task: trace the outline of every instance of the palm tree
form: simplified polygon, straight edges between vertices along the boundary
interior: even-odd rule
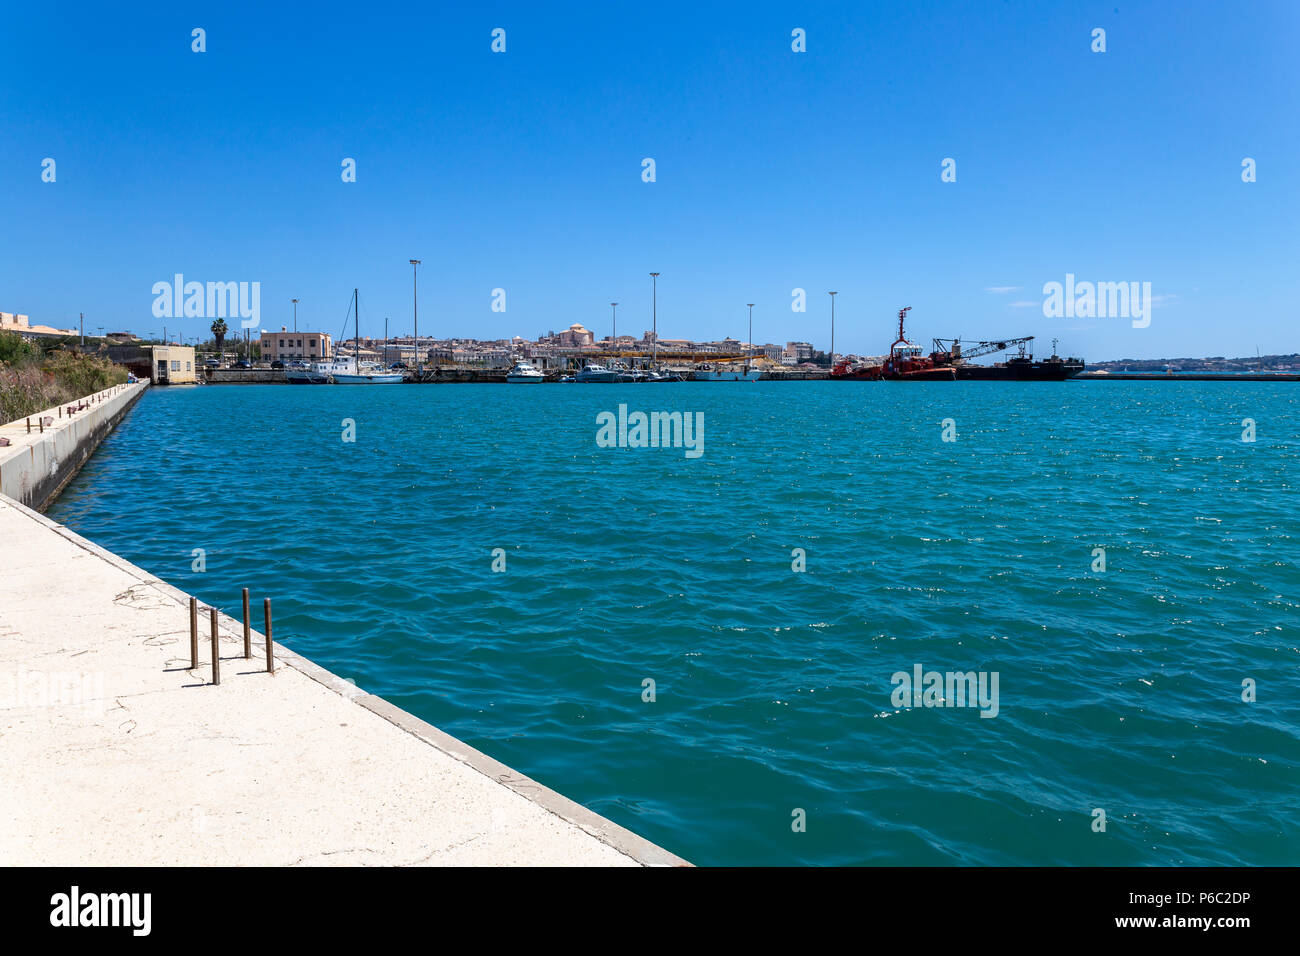
[[[223,318],[218,318],[211,324],[210,329],[214,337],[217,351],[220,352],[222,348],[225,336],[228,330],[227,325]]]

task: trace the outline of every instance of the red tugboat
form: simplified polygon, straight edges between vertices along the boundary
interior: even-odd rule
[[[954,381],[957,376],[956,369],[951,366],[936,364],[932,357],[921,354],[923,350],[907,341],[904,334],[904,322],[906,314],[912,307],[908,306],[898,311],[899,333],[898,338],[891,346],[889,355],[881,368],[881,378],[888,381]]]

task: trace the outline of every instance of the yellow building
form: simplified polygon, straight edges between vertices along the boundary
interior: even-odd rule
[[[151,370],[150,377],[155,385],[193,383],[197,381],[195,369],[195,348],[187,346],[168,345],[164,346],[146,346],[147,351],[151,354]]]

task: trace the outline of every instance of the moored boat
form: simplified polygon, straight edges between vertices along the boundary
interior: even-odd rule
[[[580,383],[611,383],[620,381],[618,373],[614,370],[594,362],[589,362],[574,377],[574,381]]]
[[[364,365],[360,362],[358,290],[354,288],[354,298],[353,309],[355,325],[352,362],[338,361],[331,363],[329,373],[331,381],[335,384],[401,384],[405,378],[402,373],[388,370],[375,363],[368,363]]]
[[[881,378],[887,381],[952,381],[956,379],[956,369],[950,366],[943,366],[936,364],[932,357],[922,354],[922,349],[906,340],[904,333],[904,324],[906,313],[912,308],[908,306],[898,312],[898,337],[891,346],[889,354],[881,368]]]
[[[513,384],[533,384],[543,382],[545,378],[544,373],[526,360],[521,360],[512,367],[507,374],[506,381]]]
[[[297,362],[285,367],[285,382],[296,385],[309,384],[329,384],[330,380],[329,374],[317,368],[317,363],[309,364],[305,362]]]

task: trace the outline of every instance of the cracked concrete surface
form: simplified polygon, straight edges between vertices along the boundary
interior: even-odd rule
[[[264,642],[254,635],[254,661],[243,660],[241,624],[219,616],[222,684],[211,687],[207,609],[200,610],[200,668],[190,671],[187,595],[4,496],[0,500],[0,865],[681,865],[685,862],[276,644],[277,672],[269,675],[256,655]]]

